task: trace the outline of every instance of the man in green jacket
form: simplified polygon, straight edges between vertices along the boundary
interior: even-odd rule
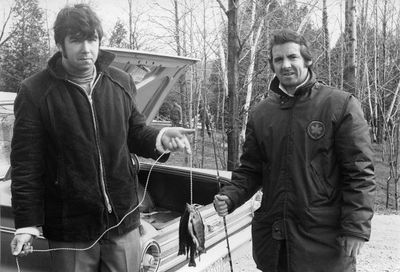
[[[232,184],[224,186],[214,200],[214,205],[219,216],[225,216],[249,199],[257,190],[262,189],[263,194],[261,206],[255,213],[252,224],[253,256],[258,268],[263,271],[318,272],[340,272],[355,271],[356,257],[364,243],[369,240],[375,193],[375,182],[372,149],[369,134],[368,126],[359,103],[354,96],[318,82],[312,70],[312,58],[305,38],[292,31],[282,30],[273,34],[270,44],[270,66],[276,75],[270,86],[270,95],[252,110],[246,129],[246,137],[239,167],[232,172]]]

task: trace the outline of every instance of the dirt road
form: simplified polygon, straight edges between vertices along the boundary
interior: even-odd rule
[[[370,242],[365,244],[358,258],[357,272],[400,272],[400,215],[390,215],[376,214],[373,219],[372,224],[372,232]],[[232,254],[233,266],[235,272],[256,272],[257,270],[251,256],[251,244],[249,243]],[[225,263],[224,268],[218,271],[230,271],[229,264]]]

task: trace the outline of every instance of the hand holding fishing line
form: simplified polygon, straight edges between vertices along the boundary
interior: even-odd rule
[[[219,216],[224,217],[228,215],[228,211],[230,203],[230,200],[228,196],[224,195],[216,194],[218,195],[215,195],[213,203],[214,205],[214,207]]]
[[[191,154],[191,149],[189,141],[186,135],[194,134],[195,130],[196,129],[190,129],[178,127],[167,127],[169,128],[165,128],[165,130],[162,136],[161,141],[163,145],[164,148],[167,149],[172,152],[177,151],[185,150],[188,154]]]
[[[34,236],[30,234],[20,233],[22,234],[17,234],[13,240],[12,239],[11,248],[12,254],[15,256],[25,256],[32,252],[33,252],[33,245],[32,247]]]

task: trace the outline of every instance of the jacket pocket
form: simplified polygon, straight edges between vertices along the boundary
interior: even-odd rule
[[[327,179],[323,169],[322,170],[321,164],[313,160],[310,164],[309,168],[311,175],[312,184],[310,184],[310,188],[314,188],[315,192],[315,193],[311,194],[312,196],[312,200],[315,201],[319,201],[323,199],[330,199],[334,193],[335,189],[332,186]]]
[[[310,207],[306,208],[303,214],[303,224],[307,229],[320,228],[339,228],[340,224],[340,217],[341,213],[339,207]]]

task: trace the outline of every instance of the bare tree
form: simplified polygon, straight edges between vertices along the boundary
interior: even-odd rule
[[[202,153],[201,167],[204,167],[204,162],[205,158],[204,154],[205,148],[205,133],[206,127],[207,125],[209,130],[210,128],[209,126],[210,124],[208,108],[207,93],[206,83],[207,81],[207,59],[208,61],[206,50],[207,52],[207,46],[206,39],[207,35],[206,24],[206,18],[205,14],[206,14],[205,4],[203,1],[203,57],[203,73],[202,96],[202,109],[200,113],[202,117],[202,131],[201,129],[202,137],[202,150],[201,155]]]
[[[238,69],[238,62],[240,53],[238,31],[238,10],[239,0],[228,0],[228,9],[226,9],[221,0],[217,0],[224,12],[228,18],[228,63],[227,67],[228,73],[228,109],[229,115],[227,131],[228,141],[228,154],[227,169],[232,170],[239,164],[239,126],[238,103],[238,78],[239,74]]]
[[[128,0],[128,4],[129,10],[128,8],[129,25],[129,47],[130,49],[134,49],[134,42],[133,25],[133,17],[132,4],[133,0]]]
[[[141,16],[142,18],[144,11],[140,11],[136,10],[135,13],[133,9],[134,5],[133,0],[127,0],[128,2],[128,37],[129,49],[142,50],[144,46],[145,47],[149,46],[148,41],[146,41],[145,37],[145,33],[141,33],[144,31],[140,31],[139,27],[141,23]]]
[[[356,56],[357,44],[356,19],[356,0],[346,0],[345,13],[345,55],[344,78],[344,89],[347,91],[356,95],[357,85],[357,60]]]
[[[328,25],[328,16],[326,0],[323,0],[323,11],[322,20],[323,30],[324,50],[324,58],[325,58],[324,62],[326,65],[328,76],[328,83],[330,86],[332,81],[331,78],[331,62],[330,45],[330,41]]]
[[[243,143],[245,139],[246,124],[248,120],[248,116],[253,90],[253,81],[254,69],[256,58],[257,46],[258,46],[261,33],[264,27],[265,17],[262,18],[256,30],[255,28],[256,20],[256,15],[258,0],[252,0],[251,17],[251,23],[249,40],[250,52],[250,61],[249,66],[247,70],[246,79],[245,81],[247,85],[247,90],[245,103],[243,108],[244,116],[242,120],[242,129],[240,135],[240,142]],[[266,4],[266,10],[268,10],[270,3]]]
[[[373,112],[371,119],[372,118],[373,125],[372,126],[373,132],[375,136],[377,142],[381,142],[381,136],[380,138],[381,133],[379,133],[378,114],[378,107],[379,103],[378,98],[378,63],[377,59],[378,51],[378,41],[377,43],[378,35],[378,4],[377,0],[375,0],[374,3],[374,27],[373,56],[373,83],[375,91],[374,94],[374,105],[372,110]]]

